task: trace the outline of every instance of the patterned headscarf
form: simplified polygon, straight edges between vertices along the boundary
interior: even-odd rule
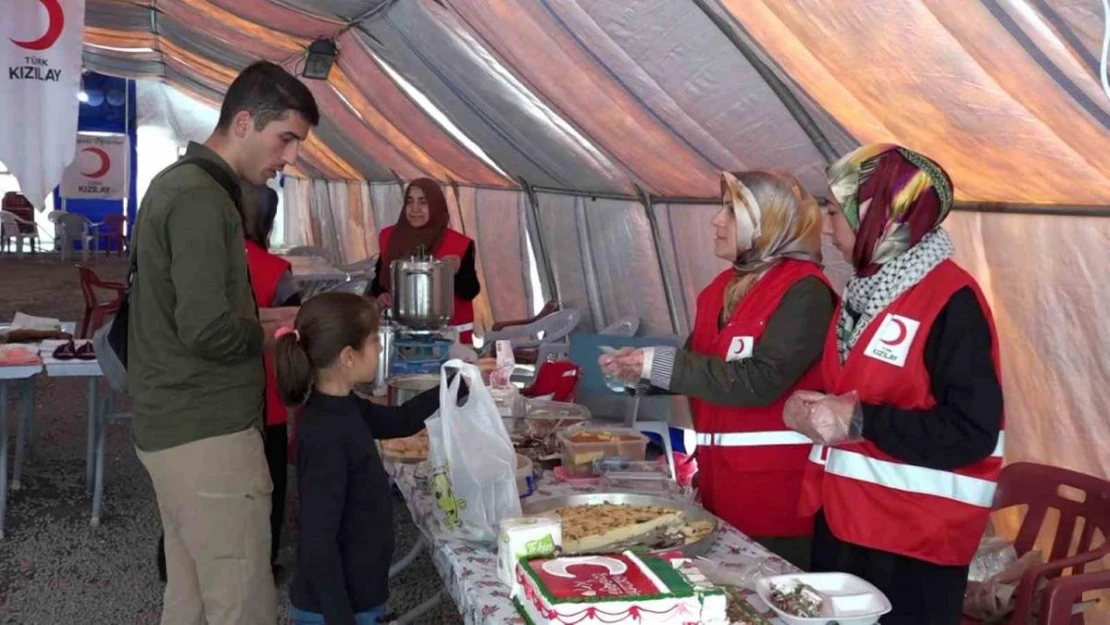
[[[815,199],[805,191],[791,174],[785,172],[749,171],[734,173],[722,172],[722,198],[735,217],[738,255],[733,267],[740,273],[755,273],[765,270],[784,257],[821,263],[821,213]]]
[[[873,275],[883,265],[917,244],[924,236],[938,227],[948,215],[953,203],[953,190],[950,178],[942,168],[927,157],[902,147],[890,144],[875,144],[859,148],[845,156],[828,168],[828,181],[848,222],[857,235],[852,261],[859,276]]]
[[[838,352],[842,363],[873,320],[896,299],[919,282],[931,271],[953,253],[952,241],[940,226],[952,207],[953,189],[950,179],[941,167],[925,156],[896,145],[878,144],[861,147],[828,167],[829,184],[850,226],[857,233],[851,261],[858,272],[845,287],[843,298],[845,306],[837,321]]]

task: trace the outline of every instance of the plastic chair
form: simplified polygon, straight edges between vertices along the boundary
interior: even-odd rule
[[[364,296],[369,292],[371,284],[371,280],[367,279],[352,279],[320,290],[312,295],[316,295],[326,292],[333,292],[352,293],[357,295]]]
[[[127,286],[121,283],[102,280],[96,273],[86,266],[78,264],[78,269],[81,287],[85,302],[85,310],[82,321],[79,338],[88,338],[107,321],[108,317],[118,311],[122,295],[128,291]],[[100,301],[96,290],[111,291],[115,293],[115,299],[110,301]]]
[[[561,309],[561,304],[556,301],[548,301],[537,315],[528,319],[504,321],[494,323],[490,329],[493,332],[500,332],[508,328],[518,326],[522,326],[534,323],[556,312]]]
[[[315,257],[327,257],[325,250],[319,247],[311,246],[298,246],[300,247],[295,247],[285,252],[285,255],[292,256]]]
[[[32,253],[37,252],[38,236],[34,221],[28,221],[9,211],[0,211],[0,251],[7,251],[14,240],[18,257],[22,259],[24,239],[28,241]],[[27,226],[32,229],[28,232]]]
[[[117,255],[122,256],[127,244],[124,234],[124,226],[126,222],[126,218],[121,214],[111,214],[104,217],[100,230],[100,234],[104,241],[104,252],[110,257],[112,248],[112,241],[116,242]]]
[[[512,342],[514,354],[518,362],[537,362],[539,355],[539,347],[544,344],[555,343],[563,340],[575,330],[581,319],[579,311],[572,309],[563,309],[529,324],[511,327],[505,330],[487,333],[483,339],[487,344],[499,340],[508,340]]]
[[[576,397],[576,391],[580,382],[582,372],[580,367],[570,361],[543,362],[538,367],[533,383],[521,391],[522,396],[533,398],[543,398],[558,402],[574,402]]]
[[[1110,554],[1110,482],[1071,470],[1026,462],[1019,462],[1003,467],[993,509],[999,510],[1017,506],[1028,506],[1013,546],[1019,556],[1032,550],[1050,509],[1058,511],[1059,517],[1053,542],[1046,563],[1030,567],[1023,576],[1019,585],[1011,624],[1082,625],[1085,619],[1083,614],[1072,615],[1072,606],[1081,601],[1084,593],[1099,590],[1110,590],[1110,570],[1087,571],[1091,564],[1097,566]],[[1034,620],[1032,613],[1035,591],[1039,577],[1050,581],[1041,596],[1040,617]],[[1076,528],[1082,526],[1075,555],[1070,555]],[[1102,533],[1102,543],[1095,544],[1095,529]],[[1071,575],[1061,576],[1065,569],[1071,569]],[[1069,496],[1068,491],[1075,492],[1075,497]]]
[[[68,261],[72,256],[74,242],[81,243],[83,261],[88,262],[90,248],[95,252],[98,245],[98,227],[81,214],[63,212],[56,216],[57,238],[60,242],[62,259]]]
[[[598,335],[628,337],[634,337],[639,329],[640,321],[638,317],[631,316],[622,318],[598,332]]]

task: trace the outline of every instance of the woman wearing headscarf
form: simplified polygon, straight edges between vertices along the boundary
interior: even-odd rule
[[[989,307],[976,281],[950,259],[954,245],[940,226],[952,207],[953,189],[949,176],[934,161],[900,146],[882,144],[861,147],[831,166],[827,172],[835,200],[825,230],[855,269],[828,335],[821,366],[826,393],[800,392],[787,403],[784,418],[788,425],[815,440],[802,501],[802,513],[817,512],[812,565],[813,571],[842,571],[861,576],[886,593],[894,608],[882,623],[958,624],[968,569],[986,525],[1002,463],[1003,398],[1000,383],[998,342]]]
[[[813,518],[799,517],[796,504],[811,443],[807,438],[789,430],[782,423],[783,404],[792,391],[819,389],[818,363],[835,305],[835,295],[821,268],[821,213],[815,201],[790,174],[750,171],[722,176],[722,209],[713,217],[715,255],[733,264],[703,289],[698,298],[695,325],[684,349],[661,347],[622,351],[614,356],[602,356],[599,362],[606,373],[633,383],[644,379],[656,388],[690,397],[697,438],[698,486],[703,506],[801,567],[808,560]]]
[[[449,216],[446,199],[439,184],[431,179],[423,178],[412,181],[406,191],[403,210],[396,224],[382,230],[380,234],[380,253],[371,292],[383,309],[392,306],[394,288],[390,267],[393,261],[410,257],[422,247],[437,259],[448,261],[454,269],[454,315],[449,323],[459,333],[459,342],[465,344],[472,343],[474,316],[473,301],[479,294],[481,289],[476,270],[474,241],[464,235],[449,228]]]

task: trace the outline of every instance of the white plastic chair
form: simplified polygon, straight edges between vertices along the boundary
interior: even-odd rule
[[[327,258],[325,250],[319,247],[311,246],[299,246],[286,251],[284,255],[293,256],[320,257]]]
[[[542,345],[561,341],[571,334],[576,328],[581,320],[581,313],[573,309],[564,309],[553,313],[534,322],[520,326],[513,326],[503,331],[487,333],[484,338],[485,343],[491,343],[498,340],[510,340],[514,349],[527,349],[536,348]]]
[[[0,211],[0,251],[7,251],[11,243],[15,242],[18,258],[23,258],[23,244],[26,239],[33,254],[38,248],[38,233],[34,223],[28,221],[9,211]],[[23,232],[20,227],[29,225],[34,229],[33,233]]]
[[[634,316],[628,316],[620,319],[598,332],[598,335],[624,337],[634,337],[639,329],[640,319]]]
[[[98,243],[99,237],[98,226],[82,215],[76,213],[62,212],[58,214],[51,214],[56,220],[57,231],[56,241],[60,241],[61,256],[64,261],[72,258],[73,246],[74,241],[81,243],[82,259],[86,263],[89,259],[90,247],[94,253],[98,250]]]

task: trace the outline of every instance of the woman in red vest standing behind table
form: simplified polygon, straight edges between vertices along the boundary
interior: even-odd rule
[[[788,174],[753,171],[722,175],[723,206],[711,222],[716,230],[715,255],[733,264],[708,285],[698,296],[695,325],[684,350],[662,347],[623,351],[600,359],[603,371],[630,382],[647,379],[653,387],[690,397],[697,438],[698,488],[703,506],[780,555],[804,568],[808,561],[813,518],[798,516],[797,502],[811,442],[782,424],[782,406],[793,390],[820,388],[818,368],[825,334],[837,300],[821,268],[821,212],[815,200]]]
[[[377,298],[379,306],[384,310],[392,305],[394,288],[390,268],[392,261],[410,257],[422,246],[437,259],[448,261],[455,270],[454,287],[454,315],[449,323],[458,332],[460,344],[472,344],[474,320],[473,300],[479,295],[481,289],[477,274],[474,241],[464,235],[449,228],[449,215],[446,201],[441,186],[431,179],[422,178],[412,181],[406,190],[403,210],[396,224],[382,230],[380,234],[380,253],[376,268],[376,274],[370,293]]]
[[[244,184],[243,209],[247,259],[251,285],[258,307],[262,309],[300,306],[301,296],[299,286],[294,282],[289,262],[269,252],[269,240],[278,206],[278,194],[269,187],[248,188]],[[272,540],[271,561],[276,565],[285,508],[288,454],[288,411],[277,391],[272,354],[268,351],[263,358],[266,371],[265,453],[273,482],[271,520]]]
[[[814,571],[844,571],[864,578],[886,593],[894,610],[882,623],[959,624],[968,568],[986,526],[1002,462],[1004,420],[998,342],[989,307],[976,281],[950,259],[954,247],[941,225],[953,203],[951,179],[934,161],[904,148],[886,144],[861,147],[829,168],[830,185],[837,202],[828,215],[826,232],[856,269],[828,335],[821,367],[827,394],[800,393],[787,402],[785,421],[818,443],[811,454],[801,511],[817,512],[812,565]]]

